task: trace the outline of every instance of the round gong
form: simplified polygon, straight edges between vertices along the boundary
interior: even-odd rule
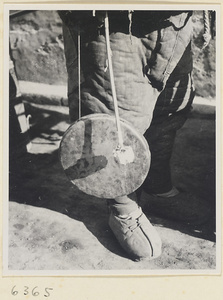
[[[117,149],[118,144],[118,137],[115,117],[105,114],[93,114],[81,118],[70,126],[64,134],[60,144],[60,157],[61,163],[66,174],[73,184],[77,186],[80,190],[88,194],[101,198],[115,198],[119,196],[127,195],[139,188],[145,179],[149,170],[150,164],[150,154],[149,147],[144,137],[135,130],[128,122],[121,120],[121,127],[124,144],[124,150]]]

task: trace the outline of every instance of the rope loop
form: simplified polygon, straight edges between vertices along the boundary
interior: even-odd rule
[[[204,28],[204,32],[203,37],[204,43],[202,47],[202,50],[207,47],[207,46],[209,43],[211,39],[210,21],[209,18],[209,11],[205,10],[206,11],[203,11]]]

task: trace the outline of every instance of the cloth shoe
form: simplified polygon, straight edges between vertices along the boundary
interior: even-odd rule
[[[135,211],[125,216],[117,216],[111,211],[109,219],[109,225],[115,236],[119,242],[122,247],[128,254],[133,260],[138,261],[145,258],[152,259],[157,258],[161,253],[161,249],[162,243],[160,238],[156,230],[147,218],[142,211],[139,206]]]
[[[189,224],[198,225],[204,223],[209,219],[211,214],[211,210],[210,206],[207,202],[202,199],[200,199],[191,193],[187,193],[183,191],[173,188],[170,192],[162,195],[152,195],[147,193],[143,190],[140,197],[140,201],[148,202],[147,210],[149,214],[166,219],[180,222]]]

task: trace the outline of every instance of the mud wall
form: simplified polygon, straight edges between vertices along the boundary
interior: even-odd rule
[[[10,23],[10,43],[18,77],[21,80],[37,82],[58,85],[66,85],[67,81],[63,44],[62,27],[62,23],[60,18],[56,11],[31,11],[24,14],[11,18]],[[194,15],[194,38],[193,42],[194,62],[194,75],[196,91],[197,95],[206,98],[215,98],[215,40],[214,38],[206,49],[200,51],[202,42],[203,26],[202,11],[197,11]]]
[[[58,85],[64,85],[67,81],[63,44],[62,29],[62,23],[60,18],[56,11],[33,11],[10,19],[10,43],[12,52],[12,56],[15,62],[16,69],[19,80],[29,81],[43,83]]]
[[[196,11],[193,16],[194,26],[194,36],[193,40],[192,47],[194,58],[193,66],[194,66],[193,70],[193,74],[196,90],[197,95],[202,97],[209,98],[215,98],[216,94],[216,51],[215,23],[211,24],[212,32],[212,38],[208,46],[202,50],[203,40],[203,33],[204,28],[203,19],[203,15],[202,11]],[[214,14],[211,19],[214,21]]]

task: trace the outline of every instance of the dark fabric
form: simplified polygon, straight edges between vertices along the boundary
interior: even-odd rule
[[[144,190],[148,193],[154,194],[158,194],[165,193],[171,190],[173,186],[172,182],[171,173],[171,164],[170,164],[174,143],[177,131],[182,127],[187,119],[188,114],[190,111],[191,106],[189,103],[188,106],[183,110],[161,118],[154,118],[149,129],[148,129],[144,135],[149,145],[151,153],[151,164],[150,169],[148,175],[143,184]],[[191,93],[191,103],[194,97],[194,93]]]

